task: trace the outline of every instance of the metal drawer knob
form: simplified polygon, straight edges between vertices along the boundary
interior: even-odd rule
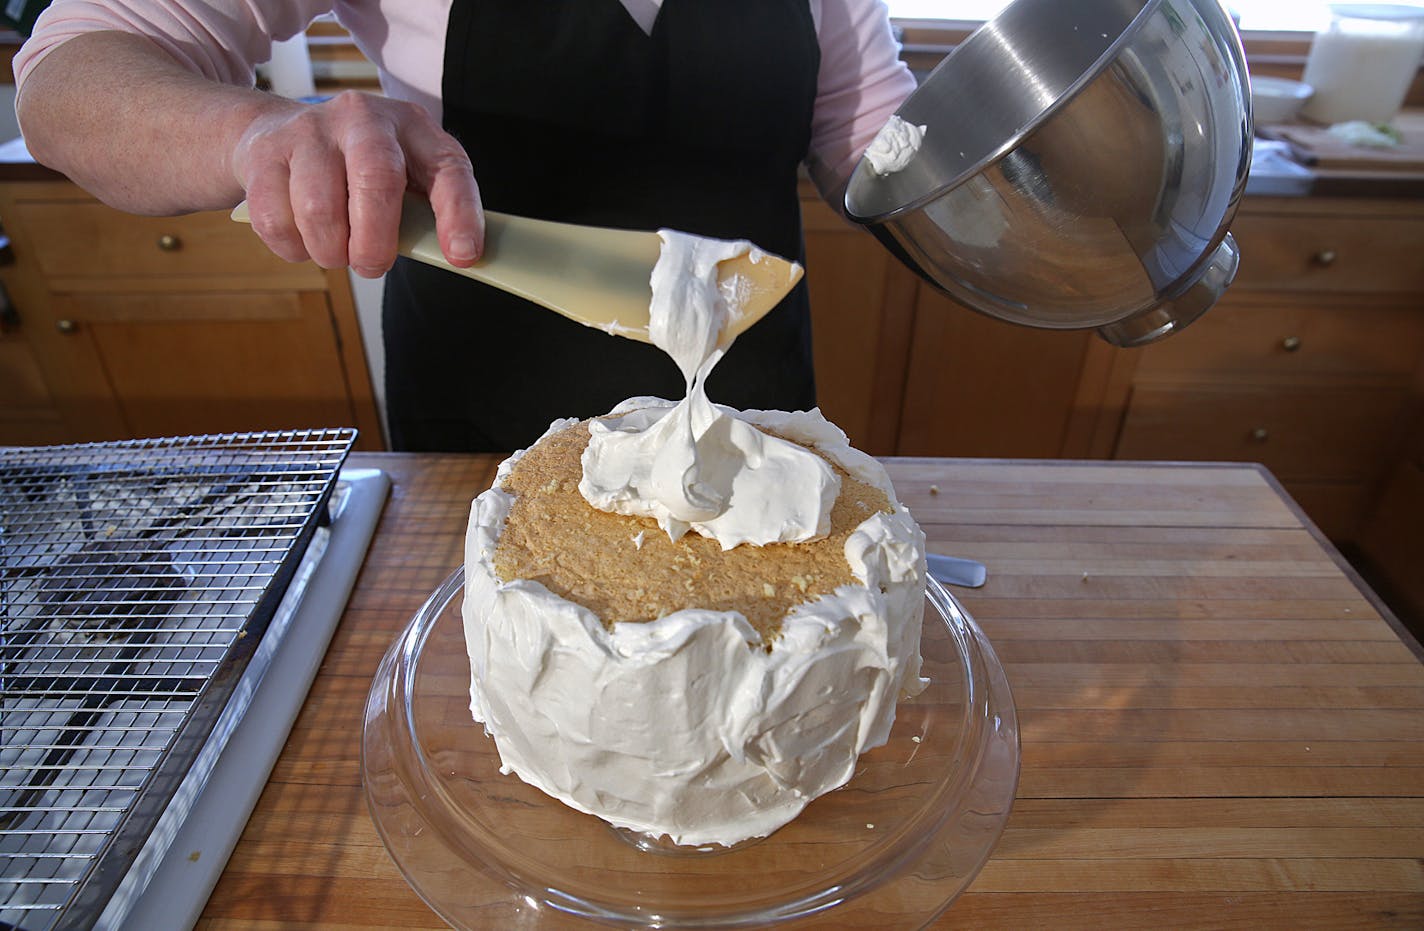
[[[163,251],[170,252],[176,251],[180,249],[182,245],[181,240],[177,236],[170,234],[161,234],[157,241],[158,248]]]
[[[1281,343],[1282,349],[1288,352],[1296,352],[1301,348],[1302,342],[1298,336],[1291,335],[1284,338]]]
[[[67,334],[72,334],[78,331],[79,327],[77,321],[70,319],[58,319],[55,324],[56,328],[60,333]]]
[[[1312,258],[1312,264],[1321,267],[1328,267],[1334,264],[1338,257],[1336,251],[1329,249],[1318,251]]]
[[[1269,438],[1269,431],[1263,427],[1258,427],[1251,431],[1251,439],[1256,442],[1266,442]]]

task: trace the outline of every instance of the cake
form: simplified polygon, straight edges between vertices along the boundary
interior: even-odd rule
[[[921,690],[919,644],[925,585],[924,539],[877,460],[856,450],[819,412],[737,411],[711,403],[701,385],[726,345],[720,334],[737,305],[736,289],[716,282],[717,262],[753,246],[664,232],[664,251],[653,278],[652,335],[678,362],[688,381],[685,399],[632,398],[600,418],[558,421],[535,443],[501,463],[493,486],[474,500],[466,541],[463,616],[471,669],[471,713],[495,740],[503,771],[619,828],[695,846],[732,845],[771,833],[797,816],[811,800],[850,781],[859,753],[887,741],[898,700]]]

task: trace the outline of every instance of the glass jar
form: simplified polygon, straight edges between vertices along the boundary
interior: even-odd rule
[[[1398,113],[1424,54],[1424,7],[1390,4],[1331,4],[1331,23],[1314,36],[1302,79],[1315,90],[1301,112],[1310,119],[1328,124],[1359,120],[1375,123],[1389,122]]]

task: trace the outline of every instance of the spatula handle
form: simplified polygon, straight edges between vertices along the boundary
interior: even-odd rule
[[[644,342],[649,340],[647,329],[651,295],[650,276],[661,250],[657,233],[581,226],[486,211],[485,250],[480,260],[470,268],[457,267],[447,261],[440,248],[431,205],[422,197],[408,194],[404,201],[398,245],[399,254],[477,280],[544,306],[580,323]],[[251,223],[245,200],[232,211],[234,221]]]

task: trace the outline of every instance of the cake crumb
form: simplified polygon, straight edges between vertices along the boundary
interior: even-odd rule
[[[932,495],[938,495],[940,492],[939,486],[935,484],[931,484],[929,487],[929,493]]]
[[[912,742],[917,744],[921,743],[922,739],[920,735],[915,735],[911,737]]]
[[[866,823],[866,828],[869,830],[873,830],[875,827],[874,823]]]

